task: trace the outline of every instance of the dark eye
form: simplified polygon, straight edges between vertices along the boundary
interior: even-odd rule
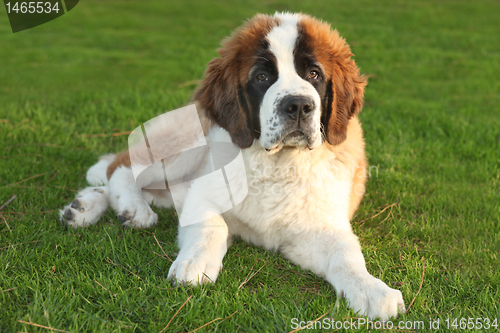
[[[268,80],[268,79],[266,75],[262,73],[263,74],[259,74],[257,77],[258,82],[262,82]]]
[[[315,80],[319,79],[319,72],[315,70],[311,70],[309,74],[308,79],[312,79]]]

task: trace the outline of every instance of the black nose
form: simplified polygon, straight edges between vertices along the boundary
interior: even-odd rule
[[[283,98],[280,104],[280,108],[282,112],[286,114],[293,119],[297,119],[299,117],[302,119],[306,118],[314,108],[314,102],[311,98],[304,96],[289,96],[284,98]]]

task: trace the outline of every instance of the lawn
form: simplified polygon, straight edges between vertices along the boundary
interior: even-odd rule
[[[177,250],[175,241],[177,220],[175,210],[157,210],[160,222],[156,228],[145,230],[123,229],[112,210],[96,225],[86,229],[66,230],[58,223],[57,210],[71,201],[79,188],[85,187],[85,172],[102,154],[127,149],[127,132],[160,113],[184,106],[223,37],[257,12],[302,11],[332,23],[349,42],[361,71],[370,76],[362,117],[371,169],[367,193],[352,223],[362,245],[369,271],[403,293],[409,311],[393,322],[403,322],[403,332],[426,331],[439,320],[439,332],[449,326],[474,323],[500,323],[500,272],[497,258],[500,254],[500,53],[500,2],[494,0],[456,1],[338,1],[256,1],[235,4],[228,1],[81,1],[72,11],[51,22],[20,33],[12,33],[5,10],[0,10],[0,205],[18,196],[0,210],[0,332],[190,332],[289,332],[298,321],[312,321],[319,317],[358,321],[328,283],[275,254],[238,240],[227,253],[218,283],[197,288],[170,286],[165,277]]]

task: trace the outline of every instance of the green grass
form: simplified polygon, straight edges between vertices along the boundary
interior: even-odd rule
[[[500,318],[500,275],[497,258],[500,253],[500,81],[500,27],[498,20],[500,1],[455,1],[263,1],[235,4],[225,1],[82,1],[70,13],[50,23],[13,35],[4,11],[0,16],[0,205],[14,195],[18,197],[0,212],[0,332],[48,332],[32,323],[70,332],[159,332],[170,322],[165,331],[190,331],[216,320],[198,331],[283,332],[292,330],[291,319],[313,320],[326,313],[338,319],[355,316],[326,282],[277,255],[237,240],[224,259],[224,268],[216,285],[172,288],[165,277],[171,263],[161,255],[174,256],[177,219],[174,210],[158,210],[160,223],[152,230],[123,230],[111,211],[97,225],[86,229],[65,231],[58,223],[56,210],[72,200],[77,189],[85,186],[85,172],[101,154],[126,149],[127,136],[90,136],[131,130],[162,112],[178,108],[188,101],[189,96],[223,37],[257,12],[272,13],[277,10],[302,11],[331,22],[350,43],[362,72],[370,75],[362,118],[371,166],[378,168],[378,177],[373,169],[366,196],[352,223],[359,236],[370,272],[402,291],[407,306],[415,299],[410,311],[395,321],[430,321],[440,318],[442,332],[445,318]],[[245,278],[258,271],[245,285]]]

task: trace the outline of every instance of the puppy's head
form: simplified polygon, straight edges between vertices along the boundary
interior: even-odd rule
[[[336,146],[346,140],[348,120],[361,111],[366,78],[360,75],[349,47],[335,30],[331,30],[330,26],[305,15],[284,13],[272,16],[257,15],[225,41],[219,51],[220,56],[209,63],[203,82],[194,97],[210,118],[230,133],[233,142],[242,148],[248,148],[256,139],[268,152],[276,152],[285,146],[314,149],[325,141]]]

